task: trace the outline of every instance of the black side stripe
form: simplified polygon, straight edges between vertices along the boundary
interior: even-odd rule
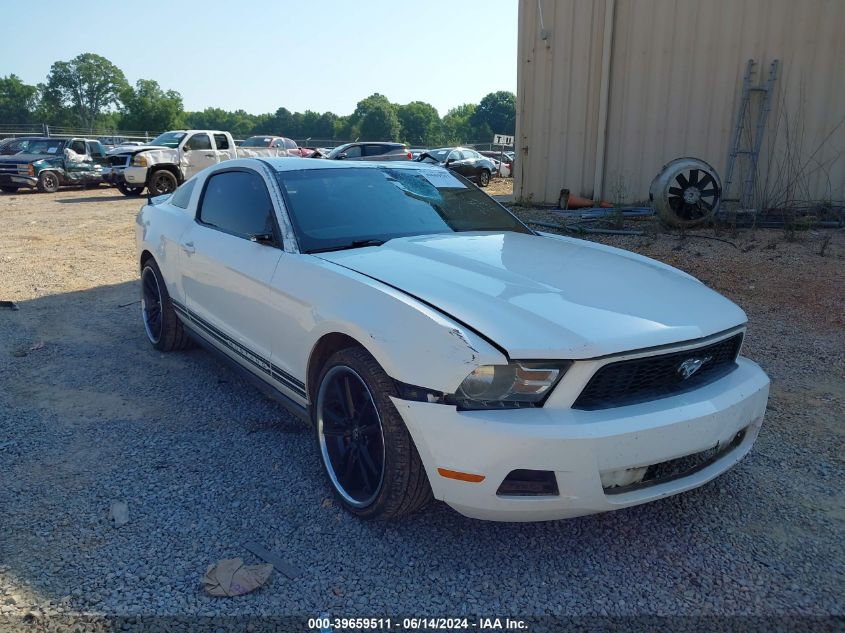
[[[304,398],[306,394],[304,383],[272,363],[267,359],[257,354],[252,350],[240,344],[211,324],[206,321],[184,306],[171,298],[171,302],[177,314],[186,319],[246,361],[258,369],[263,373],[273,378]]]

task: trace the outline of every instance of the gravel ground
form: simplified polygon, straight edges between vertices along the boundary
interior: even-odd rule
[[[0,196],[0,299],[18,301],[19,311],[0,310],[0,614],[44,621],[44,614],[231,616],[268,615],[565,615],[842,615],[845,607],[845,513],[843,445],[845,394],[844,234],[834,233],[823,257],[816,254],[826,233],[808,233],[789,243],[779,231],[742,232],[729,243],[652,231],[648,237],[613,237],[602,241],[661,259],[691,272],[741,304],[750,316],[746,354],[762,364],[774,381],[769,410],[757,447],[737,468],[698,490],[637,508],[573,520],[532,524],[496,524],[465,519],[440,502],[400,522],[368,523],[351,518],[331,503],[310,431],[203,351],[159,355],[148,346],[140,326],[132,225],[139,202],[102,190]],[[198,583],[207,566],[221,558],[241,556],[248,563],[260,562],[241,545],[256,540],[303,570],[293,581],[275,572],[268,586],[238,599],[205,596]],[[116,530],[107,515],[113,499],[129,504],[130,522]],[[553,213],[522,210],[523,217],[554,219]]]

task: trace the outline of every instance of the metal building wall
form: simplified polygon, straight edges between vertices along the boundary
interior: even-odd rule
[[[563,187],[577,194],[630,201],[646,199],[650,181],[667,161],[687,154],[708,160],[724,176],[732,131],[738,109],[744,65],[750,57],[758,61],[759,80],[775,57],[781,61],[761,159],[760,183],[775,191],[775,182],[800,180],[800,188],[792,194],[803,199],[845,199],[845,53],[845,0],[547,0],[520,0],[516,146],[519,159],[514,190],[519,199],[555,204]],[[607,98],[603,99],[603,70]]]

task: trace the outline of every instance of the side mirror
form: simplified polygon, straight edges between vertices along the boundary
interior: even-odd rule
[[[445,165],[447,166],[455,162],[457,160],[453,158],[447,158],[446,162],[445,160]]]
[[[189,152],[191,151],[191,147],[187,144],[183,146],[182,151],[185,152]]]
[[[337,161],[338,160],[342,160],[347,158],[347,154],[345,153],[341,153],[336,156]]]

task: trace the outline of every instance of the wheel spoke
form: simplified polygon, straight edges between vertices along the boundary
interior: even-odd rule
[[[701,191],[701,196],[704,197],[708,197],[717,195],[716,194],[716,190],[714,187],[713,189],[709,189]]]
[[[702,199],[701,201],[700,199],[700,204],[701,204],[709,211],[713,209],[715,205],[715,199],[713,203],[708,203],[708,202]]]
[[[689,187],[689,183],[683,174],[679,174],[676,178],[676,180],[682,189],[687,189],[685,188]]]
[[[357,451],[354,447],[350,446],[350,447],[346,454],[346,458],[344,466],[344,472],[342,478],[342,483],[347,484],[349,479],[353,473],[354,466],[356,461]]]
[[[332,386],[337,402],[341,407],[343,416],[347,419],[351,418],[351,413],[348,408],[346,399],[341,385],[339,380],[333,380]]]
[[[345,395],[346,409],[350,417],[354,419],[356,410],[353,400],[351,391],[351,387],[348,375],[344,377],[344,387]]]
[[[680,196],[683,194],[683,190],[681,188],[675,187],[671,187],[667,190],[669,194],[675,196]]]
[[[332,429],[328,429],[324,427],[322,432],[325,437],[332,437],[347,438],[351,436],[351,431],[339,428]]]
[[[380,469],[376,465],[373,460],[371,455],[366,447],[359,450],[361,461],[373,475],[380,475]]]
[[[360,458],[361,456],[359,451],[359,459],[357,460],[358,472],[360,475],[360,481],[362,485],[362,490],[368,493],[372,492],[372,484],[370,480],[370,476],[363,462]]]

